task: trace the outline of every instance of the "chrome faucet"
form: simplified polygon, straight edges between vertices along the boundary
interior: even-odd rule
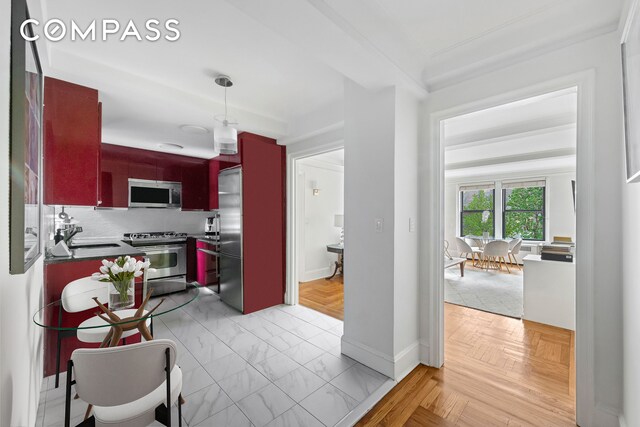
[[[68,226],[63,228],[59,228],[56,230],[55,243],[57,243],[62,240],[68,245],[70,240],[77,234],[83,231],[82,227],[77,226],[73,225]]]

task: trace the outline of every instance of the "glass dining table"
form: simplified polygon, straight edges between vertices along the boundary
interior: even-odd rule
[[[130,328],[140,322],[142,318],[133,316],[146,301],[142,297],[142,293],[137,291],[134,306],[126,310],[119,310],[111,312],[116,315],[117,319],[109,316],[96,304],[95,308],[76,313],[71,313],[64,310],[62,299],[51,302],[40,308],[33,316],[33,322],[39,326],[51,331],[74,331],[81,334],[94,332],[101,333],[108,328]],[[158,317],[174,311],[191,303],[196,300],[200,294],[200,286],[196,283],[188,283],[184,292],[150,298],[144,308],[139,311],[144,320]],[[65,306],[79,306],[84,302],[97,298],[101,303],[105,301],[107,283],[104,290],[98,288],[79,293],[65,299]],[[147,313],[157,305],[157,307],[151,314]],[[137,288],[143,285],[136,283]]]

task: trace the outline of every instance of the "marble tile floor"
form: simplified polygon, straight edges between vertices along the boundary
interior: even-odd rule
[[[198,300],[154,320],[154,337],[172,339],[178,346],[178,363],[183,372],[183,392],[186,402],[182,409],[183,426],[215,427],[220,426],[294,426],[299,427],[334,426],[358,407],[375,391],[392,380],[341,354],[340,339],[343,332],[343,322],[302,306],[281,305],[244,316],[221,302],[216,294],[207,289],[201,289]],[[64,387],[54,388],[53,377],[44,378],[36,427],[61,426],[64,420]],[[74,400],[72,404],[72,426],[81,422],[87,405],[80,400]],[[168,296],[176,301],[185,297],[183,293]],[[173,410],[173,425],[177,427],[177,410]]]

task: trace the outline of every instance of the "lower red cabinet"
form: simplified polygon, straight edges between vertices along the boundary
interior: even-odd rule
[[[199,284],[203,286],[218,285],[218,266],[217,245],[211,244],[201,241],[197,241],[196,246],[197,268],[196,279]]]

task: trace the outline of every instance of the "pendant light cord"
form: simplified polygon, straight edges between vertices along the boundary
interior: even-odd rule
[[[228,122],[227,113],[227,87],[225,86],[224,94],[225,106],[225,121]]]

